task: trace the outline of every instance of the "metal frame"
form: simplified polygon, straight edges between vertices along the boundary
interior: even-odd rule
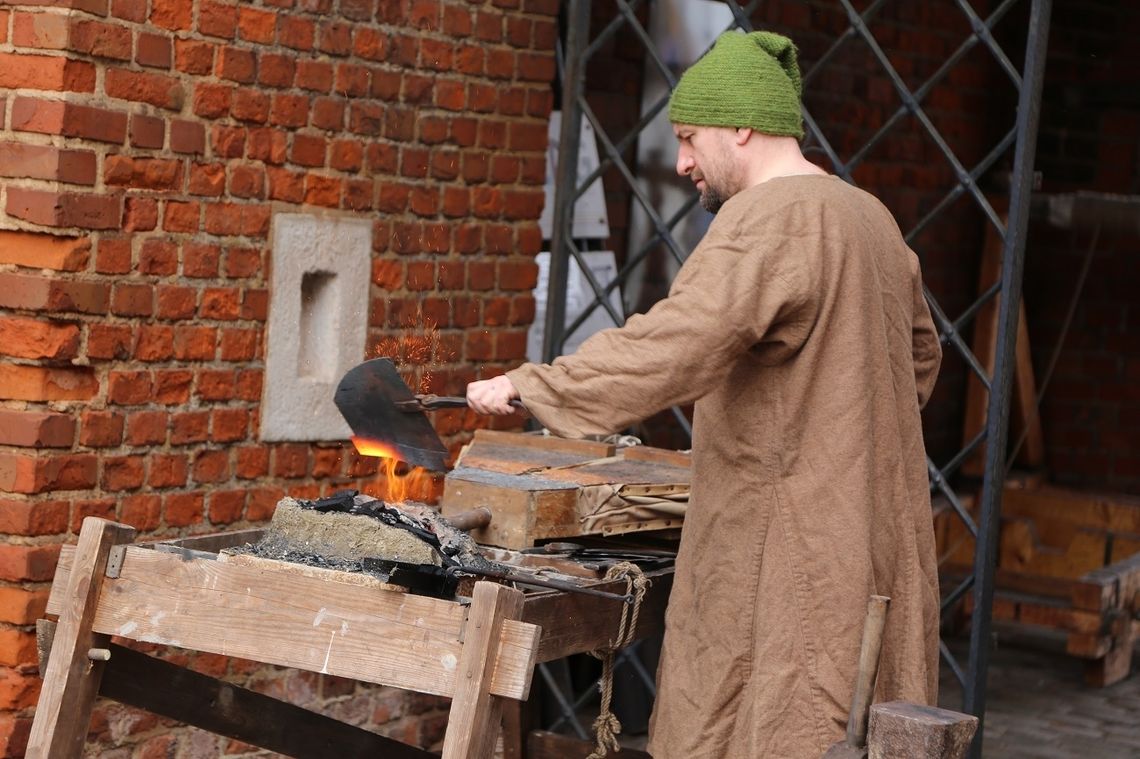
[[[926,296],[945,348],[956,350],[990,393],[986,428],[941,466],[927,457],[931,491],[941,493],[977,540],[973,573],[945,595],[941,610],[945,615],[971,590],[974,596],[968,662],[964,670],[944,644],[940,652],[964,689],[963,710],[983,718],[1001,498],[1005,472],[1010,392],[1036,140],[1052,0],[1001,0],[985,19],[978,16],[967,0],[954,0],[973,30],[926,82],[912,92],[894,68],[867,26],[887,0],[875,0],[860,14],[849,0],[836,0],[850,24],[803,77],[805,87],[839,49],[853,39],[863,40],[887,75],[903,104],[847,162],[842,161],[805,106],[804,115],[808,136],[805,145],[826,155],[835,173],[852,183],[852,172],[906,115],[914,117],[951,166],[957,181],[939,202],[904,237],[912,246],[920,233],[963,194],[973,200],[1002,236],[1003,261],[1000,282],[978,297],[962,314],[952,320],[927,289]],[[596,308],[605,308],[619,325],[626,315],[615,313],[607,296],[656,243],[662,242],[679,263],[686,257],[671,232],[696,203],[696,194],[672,218],[662,218],[636,184],[635,173],[620,156],[667,104],[667,96],[654,105],[628,133],[615,141],[609,136],[585,99],[586,62],[621,28],[628,24],[672,89],[676,79],[660,58],[635,14],[643,0],[614,0],[617,13],[592,41],[589,37],[591,0],[565,0],[566,39],[560,145],[556,176],[550,270],[543,356],[547,362],[560,355],[563,341]],[[922,108],[922,100],[962,57],[979,44],[990,52],[1019,94],[1016,121],[974,167],[964,167]],[[640,250],[630,252],[617,280],[604,288],[593,276],[570,232],[575,201],[594,180],[616,167],[647,214],[655,234]],[[1001,292],[994,373],[988,375],[961,336],[981,308]],[[975,449],[987,440],[979,522],[975,523],[950,484],[950,479]],[[990,33],[995,24],[1016,5],[1030,2],[1024,64],[1019,72]],[[1008,223],[1004,223],[977,186],[978,180],[1013,146],[1014,155]],[[566,281],[570,258],[574,257],[597,298],[573,324],[565,325]],[[574,177],[578,159],[579,119],[583,115],[592,123],[602,150],[601,166],[588,177]],[[750,17],[760,0],[743,4],[727,0],[736,27],[751,31]],[[974,757],[981,756],[981,726],[971,751]],[[689,433],[687,418],[674,408],[674,412]],[[573,704],[559,694],[568,709]]]

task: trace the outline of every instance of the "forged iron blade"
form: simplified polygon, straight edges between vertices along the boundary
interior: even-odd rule
[[[422,411],[402,410],[395,405],[400,402],[415,401],[415,396],[400,376],[390,359],[378,358],[361,363],[346,373],[338,385],[334,397],[335,404],[353,432],[352,442],[361,455],[396,458],[409,464],[437,471],[446,471],[447,449]]]

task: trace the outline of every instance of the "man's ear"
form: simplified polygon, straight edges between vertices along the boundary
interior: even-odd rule
[[[749,127],[741,127],[736,129],[735,140],[734,140],[737,145],[742,146],[748,142],[753,133],[753,129]]]

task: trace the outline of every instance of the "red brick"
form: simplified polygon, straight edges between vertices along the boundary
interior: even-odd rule
[[[13,711],[35,706],[40,689],[40,679],[32,675],[24,674],[14,669],[0,668],[0,707],[7,711]],[[24,751],[20,751],[10,756],[22,756]],[[17,739],[17,744],[26,743],[26,738],[22,740]]]
[[[321,24],[318,34],[318,49],[322,52],[335,56],[344,56],[352,53],[352,38],[353,26],[344,23],[334,22]]]
[[[228,278],[248,278],[255,277],[261,270],[261,263],[262,251],[256,248],[230,247],[225,254],[224,274]]]
[[[265,194],[265,170],[256,166],[238,165],[233,167],[230,180],[230,195],[241,198],[252,198],[263,199]]]
[[[214,410],[211,414],[212,418],[211,425],[211,440],[215,442],[233,442],[241,440],[247,437],[249,430],[249,412],[241,408],[225,408]]]
[[[162,503],[160,496],[152,494],[138,494],[122,498],[119,521],[133,527],[137,530],[143,532],[153,531],[161,525]]]
[[[174,356],[181,360],[213,360],[216,352],[216,328],[207,326],[180,326],[175,328],[174,335]]]
[[[0,630],[0,666],[18,667],[35,664],[37,659],[36,633],[4,628]]]
[[[193,373],[186,370],[168,370],[155,372],[154,381],[154,398],[156,402],[167,405],[175,405],[184,404],[189,400],[191,383],[193,379]]]
[[[131,326],[121,325],[113,325],[91,324],[88,329],[87,354],[90,359],[127,359],[132,355],[133,333]]]
[[[245,6],[238,9],[237,27],[240,38],[251,42],[273,43],[276,31],[276,23],[277,13]]]
[[[220,78],[244,84],[249,84],[253,82],[255,77],[257,64],[254,53],[247,49],[236,47],[223,47],[218,50],[215,74]]]
[[[204,370],[199,373],[197,386],[198,390],[198,396],[204,400],[213,401],[226,401],[234,398],[236,390],[236,374],[231,370]]]
[[[36,13],[16,12],[12,22],[12,41],[15,46],[35,48],[39,50],[68,50],[70,31],[69,17],[65,15],[45,13]],[[4,21],[8,20],[8,14],[4,13]]]
[[[228,451],[222,450],[202,450],[195,455],[192,467],[192,478],[197,483],[219,483],[229,479],[231,475]]]
[[[120,284],[115,286],[112,292],[111,309],[112,313],[122,316],[149,316],[153,314],[153,286],[146,284]]]
[[[201,278],[214,278],[218,276],[221,251],[220,247],[214,245],[192,244],[187,243],[183,248],[183,274],[188,277]]]
[[[278,477],[293,478],[306,476],[308,469],[308,461],[309,447],[302,445],[278,445],[273,450],[273,474]]]
[[[124,201],[124,212],[122,228],[124,232],[150,231],[156,228],[158,215],[158,202],[152,198],[126,197]]]
[[[200,225],[200,213],[201,207],[198,202],[186,202],[166,201],[163,223],[163,230],[171,232],[184,232],[189,233],[196,232]]]
[[[11,115],[11,126],[13,130],[35,132],[85,138],[108,143],[122,143],[126,134],[127,117],[125,113],[59,101],[40,100],[28,97],[17,97],[13,103]]]
[[[117,521],[116,513],[118,502],[116,498],[102,498],[90,499],[82,498],[74,501],[72,510],[70,531],[74,533],[79,533],[83,522],[88,516]]]
[[[226,116],[230,110],[234,89],[229,86],[205,82],[201,82],[195,85],[193,104],[193,110],[196,115],[208,118],[220,118]]]
[[[139,405],[148,402],[151,398],[152,384],[149,372],[143,371],[111,371],[108,377],[108,398],[111,403],[118,405]]]
[[[218,491],[210,493],[208,516],[211,523],[218,525],[230,524],[242,520],[247,496],[247,490],[234,490],[232,491]]]
[[[204,494],[200,492],[191,492],[187,493],[172,493],[164,496],[163,514],[166,522],[169,526],[188,526],[199,523],[203,520],[204,512]],[[158,756],[169,756],[164,751]]]
[[[82,19],[70,19],[69,49],[98,57],[107,58],[122,61],[130,61],[132,46],[132,37],[130,29],[124,26]]]
[[[151,0],[151,8],[150,19],[151,23],[157,26],[174,31],[188,30],[192,28],[192,18],[194,3],[189,0]]]
[[[216,197],[221,196],[224,191],[225,181],[225,165],[220,164],[195,164],[191,166],[188,187],[189,194]]]
[[[75,420],[67,414],[17,410],[13,409],[0,409],[0,445],[41,448],[48,447],[70,448],[74,439]]]
[[[0,364],[0,397],[10,400],[44,401],[61,400],[90,400],[99,392],[99,383],[92,369],[84,367],[56,368],[7,364]]]
[[[169,413],[161,411],[141,411],[130,414],[126,428],[126,440],[129,445],[136,446],[159,445],[165,443],[167,430],[169,426]]]
[[[23,625],[33,624],[44,615],[49,593],[45,590],[32,590],[16,587],[2,587],[0,591],[0,621],[8,624]],[[44,504],[26,502],[27,506],[33,510]],[[15,503],[8,501],[0,501],[0,510],[5,505]],[[63,525],[66,530],[66,518]]]
[[[236,393],[238,399],[249,401],[260,401],[262,393],[262,386],[264,375],[263,370],[245,370],[239,372],[237,380]]]
[[[87,238],[59,237],[47,234],[7,230],[0,230],[0,264],[8,264],[39,269],[50,269],[58,271],[79,271],[86,267],[90,257],[90,242]]]
[[[171,38],[167,36],[140,32],[138,39],[136,55],[136,61],[139,65],[167,69],[172,66],[173,51]]]
[[[153,275],[164,276],[176,274],[178,266],[178,250],[176,244],[162,238],[151,238],[144,241],[141,247],[138,266],[141,273]]]
[[[290,158],[292,162],[303,166],[320,167],[324,165],[327,146],[326,141],[320,137],[299,134],[294,137]]]
[[[79,329],[76,325],[30,319],[0,317],[0,355],[4,355],[34,359],[69,359],[77,356],[79,343]]]
[[[45,191],[8,187],[6,211],[9,215],[45,226],[64,227],[78,227],[97,230],[114,229],[119,226],[121,213],[121,198],[115,195],[95,195]]]
[[[353,173],[357,172],[363,164],[363,153],[364,147],[361,142],[353,140],[334,140],[330,146],[329,157],[329,164],[332,168]]]
[[[111,7],[110,12],[113,17],[129,21],[138,22],[146,21],[147,4],[146,0],[111,0]]]
[[[169,361],[173,356],[173,329],[165,325],[144,324],[138,327],[138,339],[135,347],[134,358],[139,361],[150,362]]]
[[[0,453],[0,491],[29,494],[52,491],[89,489],[95,485],[98,460],[94,455],[82,454],[47,456],[30,453]]]
[[[120,155],[115,155],[104,158],[104,180],[106,184],[127,187],[134,189],[173,190],[181,189],[183,176],[182,162],[177,160],[163,159],[136,158]]]
[[[209,0],[202,0],[199,5],[198,29],[203,35],[228,39],[232,39],[235,35],[235,31],[237,23],[237,9],[235,5]]]
[[[90,151],[61,149],[49,146],[32,145],[15,142],[0,142],[0,176],[21,177],[58,181],[75,184],[93,185],[95,177],[95,154]]]
[[[208,427],[209,417],[208,412],[197,412],[177,413],[172,416],[172,427],[170,437],[170,445],[182,445],[190,443],[204,442],[208,436]]]
[[[223,203],[206,206],[205,231],[215,235],[228,235],[264,238],[268,233],[270,210],[267,206],[260,204],[238,204]]]
[[[67,518],[72,506],[65,500],[12,500],[0,499],[0,531],[9,534],[23,534],[23,536],[38,536],[38,534],[56,534],[67,531]],[[5,605],[0,602],[0,609],[5,609]]]
[[[189,318],[195,313],[197,305],[196,301],[197,291],[192,288],[177,286],[158,286],[156,290],[157,300],[157,308],[155,316],[161,319],[181,320]]]
[[[174,44],[174,60],[177,70],[187,74],[202,75],[208,74],[213,70],[215,45],[210,43],[191,39],[175,39]]]
[[[173,152],[180,153],[203,153],[205,149],[205,127],[200,123],[177,119],[171,121],[170,138],[170,147]]]
[[[111,68],[106,70],[104,88],[109,97],[151,104],[160,108],[177,111],[181,110],[186,98],[186,93],[180,80],[164,74],[130,71],[121,69]]]
[[[341,180],[331,177],[325,177],[310,174],[306,177],[305,186],[305,203],[332,208],[338,207],[343,193]]]
[[[132,114],[130,118],[130,142],[133,147],[161,149],[165,143],[165,123],[163,119],[139,114]]]
[[[258,65],[257,79],[259,84],[269,87],[282,88],[288,88],[292,86],[296,72],[296,67],[291,56],[267,53],[261,56]]]
[[[104,491],[117,492],[128,490],[136,490],[143,485],[145,478],[144,456],[117,456],[103,458],[103,471],[101,481],[101,486]]]
[[[257,123],[264,123],[269,119],[271,99],[267,94],[239,88],[233,95],[230,111],[231,115],[238,120]]]
[[[151,454],[149,463],[148,484],[151,488],[182,487],[186,484],[188,477],[188,458],[184,455]]]
[[[307,96],[301,95],[275,94],[272,99],[272,106],[269,116],[269,122],[277,126],[292,127],[303,127],[307,124],[310,101]]]
[[[0,88],[15,89],[29,89],[55,91],[93,92],[95,85],[95,66],[89,62],[72,60],[61,56],[30,55],[21,53],[0,53]]]
[[[225,361],[251,361],[258,357],[260,331],[251,329],[223,329],[220,348],[220,358]]]
[[[286,14],[280,14],[277,18],[277,38],[280,45],[298,50],[307,51],[313,49],[315,33],[315,24],[307,18]]]
[[[365,66],[343,63],[336,66],[336,79],[333,90],[338,94],[350,97],[363,97],[369,94],[369,71]]]
[[[258,479],[268,474],[269,464],[269,450],[263,447],[238,447],[236,451],[236,476],[241,479]]]

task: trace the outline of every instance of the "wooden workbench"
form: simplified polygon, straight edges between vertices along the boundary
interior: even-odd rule
[[[59,621],[42,625],[45,639],[52,639],[27,757],[79,757],[94,699],[100,695],[263,748],[298,757],[372,753],[398,759],[435,755],[111,643],[111,636],[246,659],[450,697],[453,701],[442,756],[478,759],[491,755],[505,703],[518,704],[528,696],[534,664],[608,646],[620,627],[621,601],[560,591],[523,592],[488,582],[476,582],[470,599],[444,600],[409,594],[365,575],[262,560],[231,560],[222,550],[257,540],[260,531],[245,531],[145,544],[132,544],[133,529],[93,517],[84,521],[78,545],[63,549],[46,610]],[[652,583],[640,609],[636,638],[660,631],[673,573],[669,568],[649,573]],[[508,752],[525,743],[525,736],[508,732],[503,738]],[[625,593],[624,581],[592,584],[595,588]]]

